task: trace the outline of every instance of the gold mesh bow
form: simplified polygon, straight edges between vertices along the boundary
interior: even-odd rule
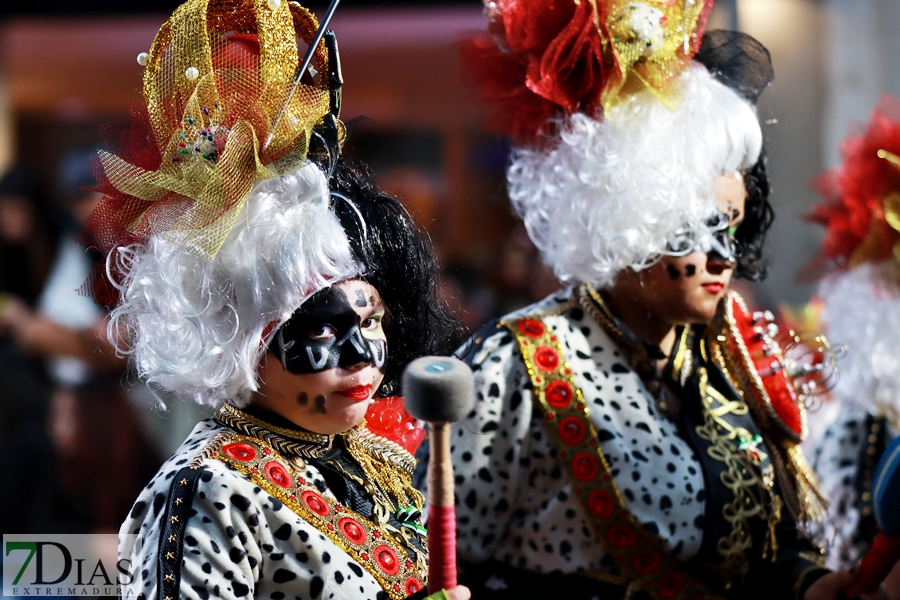
[[[605,89],[601,100],[605,111],[645,88],[649,89],[667,105],[672,107],[678,100],[678,90],[669,84],[686,69],[699,46],[713,0],[647,0],[640,2],[625,0],[613,0],[605,3],[608,14],[606,25],[612,57],[618,68],[618,76],[613,78]],[[595,6],[602,0],[590,0]]]
[[[216,256],[255,182],[296,171],[306,161],[311,131],[330,110],[328,54],[320,43],[312,64],[321,76],[303,80],[291,94],[298,63],[297,38],[311,42],[318,26],[316,18],[298,3],[273,0],[190,0],[178,8],[157,33],[147,59],[143,90],[153,139],[161,159],[157,170],[142,168],[112,153],[100,152],[105,178],[127,200],[117,215],[123,228],[136,235],[162,234],[185,249],[210,258]],[[255,38],[247,44],[247,33],[258,37],[258,56]]]

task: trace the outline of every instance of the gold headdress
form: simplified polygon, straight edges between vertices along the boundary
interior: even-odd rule
[[[500,132],[511,135],[519,143],[530,144],[539,143],[555,117],[581,112],[596,118],[640,90],[649,89],[670,106],[678,98],[678,90],[672,84],[687,68],[700,46],[712,0],[484,0],[490,32],[463,45],[463,69],[480,89],[482,99],[493,105],[491,125]]]
[[[187,0],[160,29],[149,52],[138,56],[138,62],[146,67],[142,84],[147,110],[136,112],[130,124],[106,129],[119,139],[110,141],[116,153],[100,152],[101,186],[106,198],[88,224],[106,251],[126,241],[159,233],[184,249],[211,258],[217,254],[255,182],[297,171],[307,158],[315,126],[325,124],[335,136],[343,130],[336,118],[340,105],[340,73],[335,40],[329,33],[316,49],[309,74],[294,86],[299,64],[298,39],[310,44],[319,25],[314,15],[297,3],[278,0]]]

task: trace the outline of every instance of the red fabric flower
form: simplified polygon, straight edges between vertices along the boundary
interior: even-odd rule
[[[689,23],[693,41],[689,49],[671,43],[656,49],[659,53],[648,59],[642,52],[634,53],[634,45],[647,43],[628,21],[633,7],[614,0],[493,0],[488,6],[489,32],[479,38],[464,41],[461,50],[463,80],[479,90],[480,99],[490,106],[490,128],[502,134],[510,135],[517,144],[541,147],[551,141],[557,132],[555,118],[580,112],[597,119],[604,107],[616,102],[621,88],[633,79],[636,84],[629,87],[630,93],[646,85],[665,95],[668,83],[687,66],[699,47],[712,1],[708,0],[691,7],[676,6],[674,2],[653,2],[643,7],[661,11],[660,25],[665,28],[670,14],[681,23]],[[670,35],[683,35],[674,31]]]
[[[403,447],[412,454],[414,454],[426,435],[426,431],[420,423],[405,411],[403,398],[399,397],[378,398],[369,408],[366,414],[366,427],[374,434],[387,439]]]
[[[900,234],[884,220],[884,199],[892,193],[900,192],[900,168],[877,155],[880,149],[900,156],[900,100],[884,95],[872,113],[871,121],[864,131],[845,140],[841,146],[845,161],[839,168],[826,172],[817,179],[815,184],[824,202],[814,207],[807,219],[826,227],[827,231],[821,247],[823,258],[835,261],[839,266],[850,266],[852,262],[866,260],[877,261],[890,257],[894,245],[900,238]]]
[[[600,35],[593,16],[593,5],[589,2],[536,2],[532,0],[499,0],[497,18],[491,25],[491,31],[480,38],[463,41],[461,62],[465,81],[479,89],[480,99],[490,105],[491,128],[510,136],[519,144],[536,144],[543,137],[554,134],[553,125],[547,120],[561,112],[569,114],[579,110],[592,115],[599,109],[600,96],[608,74],[604,70]]]

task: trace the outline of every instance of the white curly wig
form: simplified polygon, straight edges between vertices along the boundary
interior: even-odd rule
[[[546,262],[560,279],[591,282],[603,287],[611,286],[617,273],[627,268],[639,270],[654,264],[669,246],[687,238],[701,242],[710,232],[705,222],[718,211],[710,187],[717,176],[746,169],[756,164],[762,148],[762,135],[755,108],[725,85],[715,80],[703,65],[695,63],[679,78],[680,96],[673,111],[647,90],[612,108],[601,121],[577,112],[560,124],[560,142],[551,150],[515,149],[507,175],[512,203]]]
[[[213,261],[183,250],[159,236],[109,255],[127,274],[122,286],[123,301],[111,314],[109,333],[120,352],[130,353],[139,375],[152,390],[160,388],[212,407],[227,399],[243,407],[257,388],[257,365],[266,347],[268,334],[288,319],[307,297],[326,286],[354,276],[358,271],[346,235],[329,206],[329,192],[325,175],[312,162],[292,174],[259,182],[248,197],[229,236]],[[127,333],[122,337],[116,336],[121,327]]]
[[[900,287],[891,271],[891,260],[878,264],[865,263],[851,270],[832,275],[820,283],[818,294],[825,304],[821,320],[831,342],[836,347],[846,345],[848,351],[838,359],[838,377],[833,392],[842,401],[862,408],[872,414],[889,416],[896,423],[900,415]]]

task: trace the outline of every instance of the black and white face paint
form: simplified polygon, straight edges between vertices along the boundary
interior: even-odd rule
[[[349,298],[342,287],[333,286],[302,305],[277,332],[269,348],[280,360],[285,370],[297,375],[317,373],[336,368],[349,368],[362,364],[369,364],[384,372],[387,361],[387,349],[386,336],[382,326],[385,309],[377,295],[366,295],[364,288],[373,289],[360,282],[361,286],[349,292],[353,297]]]
[[[737,228],[736,226],[732,226],[728,215],[720,213],[717,217],[709,220],[708,225],[710,229],[710,236],[707,241],[708,247],[704,248],[707,255],[711,260],[721,261],[733,264],[737,264],[737,254],[734,238]]]

